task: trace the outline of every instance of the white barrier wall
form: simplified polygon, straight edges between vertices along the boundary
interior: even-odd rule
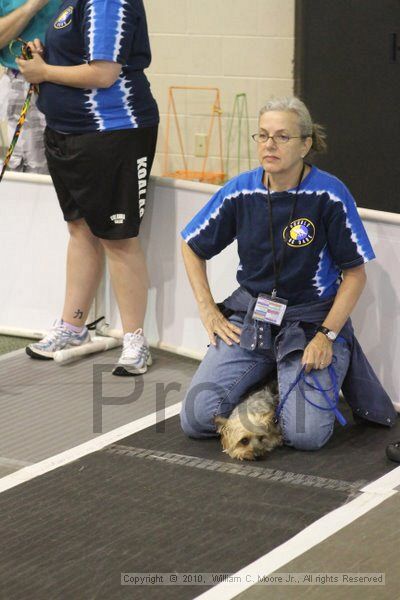
[[[64,280],[67,239],[67,229],[62,218],[50,177],[8,173],[0,184],[0,327],[17,327],[42,330],[49,327],[62,308],[64,296]]]
[[[42,330],[48,328],[61,311],[64,297],[64,271],[67,235],[50,179],[43,176],[8,174],[0,187],[0,232],[1,238],[0,281],[0,328],[9,327]],[[179,231],[209,198],[216,188],[212,186],[153,178],[150,190],[141,236],[149,267],[151,286],[145,327],[147,336],[152,344],[186,354],[201,357],[206,349],[207,337],[198,317],[197,310],[181,259]],[[400,340],[400,234],[400,216],[359,209],[377,256],[376,260],[367,265],[368,283],[353,316],[357,335],[368,357],[393,400],[400,411]],[[223,300],[236,286],[234,276],[238,262],[235,246],[233,245],[207,264],[210,282],[216,300]],[[106,298],[107,316],[112,327],[120,328],[120,321],[112,294]]]

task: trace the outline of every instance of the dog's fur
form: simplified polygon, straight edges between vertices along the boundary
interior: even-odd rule
[[[223,451],[233,458],[240,460],[255,460],[263,457],[274,448],[283,444],[282,436],[279,424],[275,422],[275,409],[279,402],[278,388],[276,382],[270,382],[258,390],[250,392],[238,406],[234,409],[228,419],[217,415],[214,420],[217,427],[217,431],[220,435]]]

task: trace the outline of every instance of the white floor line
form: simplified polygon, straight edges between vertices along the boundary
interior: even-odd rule
[[[278,570],[291,561],[334,534],[374,508],[388,498],[397,493],[396,491],[388,491],[378,494],[365,492],[350,502],[332,511],[313,523],[289,540],[242,569],[233,575],[238,578],[239,582],[229,583],[221,583],[197,597],[193,600],[232,600],[240,593],[253,586],[259,577],[266,576]]]
[[[368,484],[360,490],[363,492],[378,493],[384,493],[388,491],[393,490],[399,486],[400,486],[400,466],[399,466],[388,473],[376,480]]]
[[[66,464],[70,463],[82,457],[97,451],[126,437],[164,420],[176,415],[180,412],[181,402],[168,407],[161,411],[148,415],[97,437],[65,451],[34,464],[30,465],[0,479],[0,493],[26,482]]]

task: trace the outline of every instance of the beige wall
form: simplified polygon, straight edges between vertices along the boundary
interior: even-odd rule
[[[227,136],[235,94],[247,93],[250,133],[256,131],[258,110],[271,95],[291,94],[293,90],[294,26],[294,0],[144,0],[150,34],[153,59],[147,74],[160,109],[161,119],[157,154],[152,173],[161,176],[164,166],[165,130],[168,87],[172,85],[206,86],[219,87],[221,92],[224,162],[227,154]],[[205,92],[179,92],[176,96],[178,113],[190,169],[201,170],[203,159],[194,157],[195,134],[208,132],[213,96]],[[172,125],[170,133],[170,166],[172,170],[183,168],[176,133],[176,126]],[[230,147],[230,176],[237,174],[238,129],[236,125]],[[207,170],[219,170],[217,129],[216,124],[211,142],[211,154]],[[240,171],[248,169],[246,128],[242,127]],[[252,168],[258,164],[255,152],[255,144],[251,141],[250,147]]]
[[[294,27],[294,0],[144,0],[152,46],[153,61],[147,73],[161,112],[161,121],[157,155],[152,174],[159,175],[163,170],[168,87],[172,85],[207,86],[219,87],[221,92],[223,132],[223,152],[226,157],[228,127],[234,101],[235,94],[245,92],[247,96],[250,124],[250,133],[256,131],[258,110],[271,95],[291,94],[293,89]],[[195,133],[207,133],[213,97],[203,92],[179,92],[177,105],[186,151],[189,156],[189,169],[201,169],[202,159],[194,158]],[[182,168],[175,125],[170,134],[171,168]],[[212,159],[207,170],[219,170],[219,164],[215,157],[218,149],[216,131],[211,144]],[[246,140],[242,138],[241,162],[240,169],[245,171],[248,165]],[[230,155],[237,155],[238,140],[236,134],[230,149]],[[237,160],[230,160],[229,176],[237,173]],[[251,143],[252,168],[257,165],[254,143]]]

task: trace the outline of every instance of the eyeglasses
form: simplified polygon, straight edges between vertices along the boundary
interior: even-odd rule
[[[271,136],[261,133],[256,133],[251,136],[254,141],[258,143],[267,143],[270,138],[275,145],[282,145],[288,143],[292,139],[303,139],[308,136],[290,136],[283,134],[279,134]]]

